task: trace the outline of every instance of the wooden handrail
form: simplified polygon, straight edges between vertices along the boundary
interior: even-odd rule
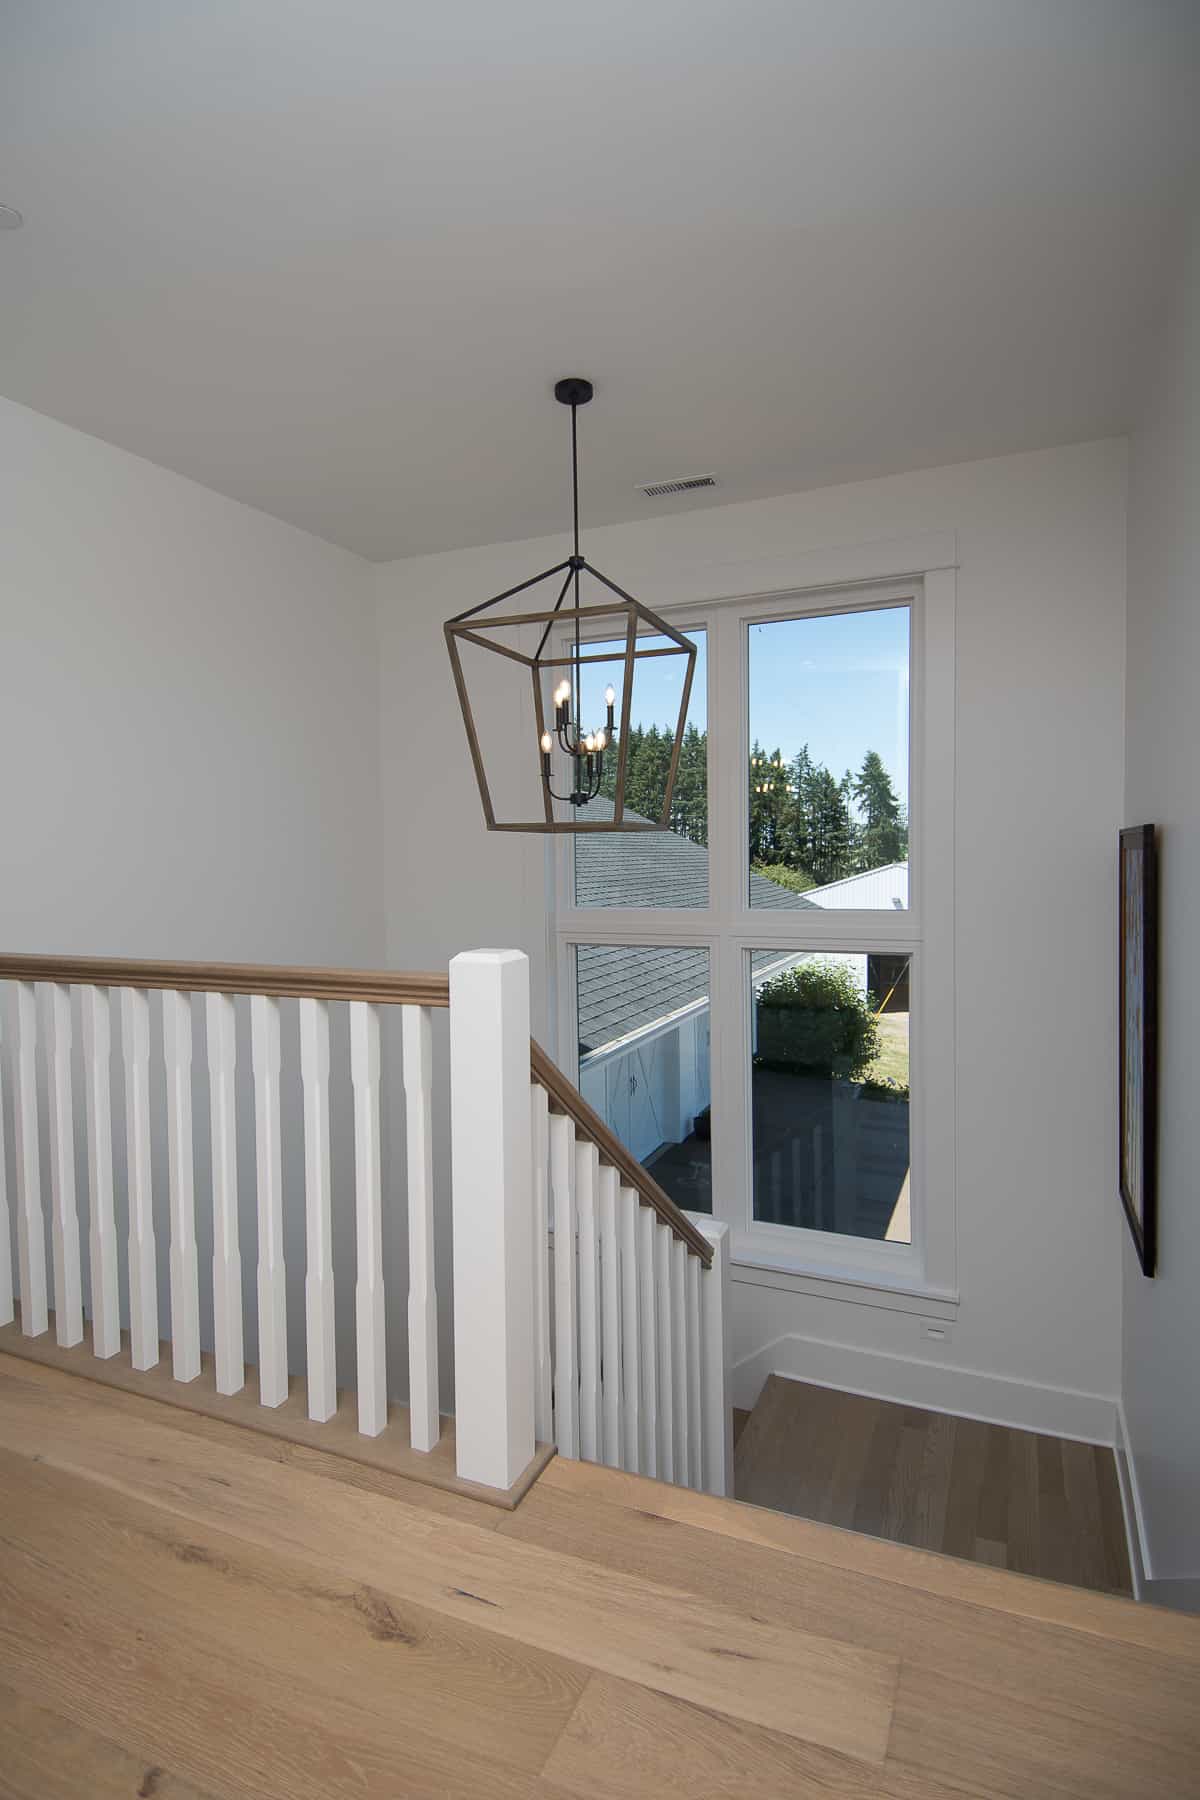
[[[101,958],[0,955],[0,979],[189,992],[210,992],[445,1007],[449,1005],[449,980],[447,974],[374,971],[247,964],[164,962]]]
[[[711,1265],[713,1252],[710,1244],[643,1166],[631,1154],[536,1041],[531,1040],[531,1068],[533,1076],[545,1090],[556,1109],[566,1114],[596,1147],[602,1159],[616,1169],[623,1182],[636,1191],[641,1202],[653,1211],[706,1267]]]
[[[443,1007],[449,1006],[449,975],[432,972],[395,972],[248,964],[170,962],[66,956],[8,955],[0,955],[0,979],[156,990],[263,995]],[[546,1091],[555,1108],[570,1117],[603,1158],[707,1268],[712,1263],[712,1247],[643,1166],[627,1150],[537,1042],[531,1039],[531,1074]]]

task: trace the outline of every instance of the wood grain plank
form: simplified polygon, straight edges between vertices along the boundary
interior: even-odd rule
[[[278,1683],[293,1680],[318,1718],[350,1705],[387,1721],[388,1732],[414,1731],[444,1741],[449,1751],[462,1740],[462,1719],[471,1718],[473,1735],[504,1765],[533,1774],[541,1767],[579,1698],[588,1673],[576,1664],[488,1630],[485,1623],[463,1623],[402,1602],[368,1582],[337,1575],[316,1579],[309,1564],[240,1540],[236,1535],[180,1519],[83,1478],[0,1450],[0,1491],[4,1499],[5,1555],[0,1587],[6,1598],[0,1655],[19,1661],[19,1641],[27,1636],[29,1611],[44,1608],[76,1620],[72,1644],[105,1632],[104,1617],[109,1610],[156,1633],[178,1632],[182,1651],[218,1665],[230,1647],[240,1647]]]
[[[1025,1695],[1003,1695],[982,1683],[908,1664],[903,1667],[888,1764],[943,1783],[982,1800],[1175,1800],[1197,1793],[1196,1771],[1200,1764],[1200,1695],[1195,1690],[1176,1697],[1165,1730],[1163,1715],[1106,1717],[1102,1707],[1084,1723],[1065,1709],[1042,1704],[1032,1679]]]
[[[1128,1544],[1120,1495],[1115,1453],[1106,1446],[1093,1446],[1102,1530],[1106,1554],[1108,1580],[1106,1584],[1113,1593],[1132,1594],[1132,1585]]]
[[[378,1437],[365,1437],[358,1429],[357,1398],[353,1390],[338,1390],[337,1413],[325,1421],[309,1418],[305,1381],[295,1375],[289,1379],[288,1398],[275,1408],[259,1406],[253,1380],[241,1393],[228,1395],[217,1392],[213,1356],[201,1353],[199,1376],[185,1384],[173,1378],[169,1343],[161,1345],[159,1364],[143,1371],[132,1367],[127,1333],[123,1332],[121,1355],[97,1362],[86,1343],[65,1349],[50,1339],[28,1340],[14,1325],[0,1326],[0,1353],[59,1370],[104,1387],[117,1388],[175,1408],[203,1414],[382,1469],[405,1478],[506,1510],[514,1506],[555,1453],[552,1445],[537,1445],[534,1458],[509,1490],[493,1489],[457,1476],[454,1419],[443,1419],[440,1442],[429,1452],[418,1452],[411,1447],[407,1405],[388,1404],[388,1428]]]
[[[857,1531],[878,1536],[883,1535],[894,1466],[899,1450],[903,1425],[901,1408],[881,1405],[878,1410],[857,1494],[852,1527]]]
[[[130,1749],[104,1735],[78,1725],[68,1717],[0,1683],[0,1796],[5,1800],[215,1800],[162,1766],[152,1754]]]
[[[1108,1595],[987,1569],[946,1555],[896,1545],[808,1520],[681,1490],[645,1477],[599,1468],[561,1457],[550,1464],[537,1485],[540,1495],[551,1491],[619,1506],[645,1517],[686,1524],[719,1538],[774,1550],[847,1573],[865,1574],[906,1589],[957,1600],[1037,1624],[1050,1624],[1118,1645],[1141,1646],[1200,1668],[1200,1620]],[[706,1553],[712,1559],[723,1553],[713,1545]]]
[[[970,1560],[979,1530],[979,1512],[985,1472],[990,1427],[980,1421],[961,1419],[957,1424],[945,1518],[945,1528],[940,1550]]]
[[[1093,1446],[1081,1443],[1065,1441],[1062,1448],[1066,1498],[1070,1508],[1072,1532],[1078,1564],[1077,1578],[1089,1586],[1103,1588],[1108,1586],[1108,1561],[1105,1547]]]
[[[582,1507],[562,1493],[540,1485],[515,1516],[502,1522],[500,1534],[520,1537],[628,1574],[668,1581],[724,1605],[741,1599],[764,1621],[805,1620],[809,1628],[953,1678],[965,1678],[1034,1707],[1044,1706],[1088,1729],[1093,1720],[1107,1730],[1125,1721],[1134,1733],[1152,1724],[1167,1733],[1177,1712],[1185,1713],[1200,1688],[1200,1670],[1145,1652],[1132,1653],[1100,1639],[978,1607],[961,1600],[900,1587],[879,1578],[787,1556],[766,1547],[725,1541],[717,1554],[702,1530],[592,1499]]]
[[[20,1667],[0,1655],[6,1679],[28,1698],[47,1699],[85,1730],[105,1734],[116,1717],[128,1736],[156,1744],[163,1764],[223,1800],[345,1800],[435,1793],[475,1800],[483,1793],[527,1800],[530,1778],[477,1749],[463,1734],[455,1745],[360,1705],[350,1691],[335,1698],[292,1668],[281,1672],[232,1633],[220,1638],[193,1637],[187,1619],[145,1618],[123,1610],[110,1595],[100,1607],[73,1595],[39,1565],[21,1591],[18,1559],[7,1557],[0,1574],[6,1604],[0,1624],[0,1648],[19,1621]],[[317,1645],[308,1642],[309,1667],[320,1662]]]
[[[459,1518],[481,1529],[494,1529],[504,1515],[501,1509],[453,1492],[415,1481],[369,1463],[354,1461],[331,1450],[317,1449],[199,1412],[171,1407],[159,1412],[158,1403],[114,1387],[96,1384],[81,1390],[76,1376],[55,1368],[0,1356],[0,1373],[46,1390],[76,1396],[85,1391],[90,1404],[105,1412],[133,1419],[159,1418],[173,1429],[286,1468],[294,1468],[440,1515]]]
[[[468,1623],[485,1616],[488,1629],[526,1644],[862,1758],[879,1762],[886,1750],[896,1661],[800,1630],[764,1624],[746,1613],[712,1605],[673,1588],[597,1571],[576,1559],[514,1543],[454,1521],[425,1519],[414,1510],[291,1471],[285,1486],[269,1466],[154,1424],[126,1420],[117,1441],[86,1403],[57,1394],[49,1404],[44,1393],[0,1377],[0,1442],[176,1515],[374,1585],[389,1597]]]
[[[1008,1433],[1008,1483],[1006,1528],[1007,1566],[1029,1575],[1043,1574],[1040,1528],[1037,1434],[1012,1429]]]
[[[868,1767],[842,1756],[609,1677],[594,1676],[543,1772],[560,1791],[591,1800],[629,1800],[630,1795],[672,1800],[790,1800],[811,1795],[833,1800],[947,1800],[960,1793],[903,1770]]]
[[[855,1404],[846,1410],[826,1493],[823,1517],[826,1522],[847,1529],[852,1529],[858,1493],[878,1418],[880,1402],[863,1396],[852,1396]]]
[[[938,1550],[943,1542],[958,1421],[951,1415],[933,1413],[928,1415],[923,1451],[923,1458],[910,1535],[907,1541],[921,1547]]]
[[[1009,1483],[1010,1479],[1009,1432],[1006,1427],[989,1424],[986,1428],[986,1445],[976,1518],[976,1539],[1007,1546],[1009,1525]]]

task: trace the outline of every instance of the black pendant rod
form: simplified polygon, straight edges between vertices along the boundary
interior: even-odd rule
[[[581,657],[580,580],[581,566],[579,527],[579,491],[577,425],[578,402],[572,400],[571,407],[573,529],[573,553],[572,566],[574,579],[575,621],[575,681],[578,730],[583,730],[582,668]]]
[[[573,401],[571,405],[572,474],[573,508],[573,540],[574,554],[577,559],[580,554],[578,461],[577,422],[578,403]]]

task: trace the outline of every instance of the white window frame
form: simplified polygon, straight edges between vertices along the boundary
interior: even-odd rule
[[[808,1291],[837,1293],[846,1283],[942,1301],[956,1301],[954,905],[955,721],[954,670],[955,561],[953,539],[937,538],[794,557],[784,586],[779,559],[768,565],[773,584],[761,580],[762,565],[745,565],[742,591],[655,605],[679,629],[706,629],[708,670],[709,904],[705,909],[580,908],[574,904],[573,838],[547,842],[548,890],[553,897],[549,933],[560,1065],[577,1079],[575,949],[579,944],[690,945],[706,947],[710,960],[713,1211],[731,1226],[734,1263],[795,1278]],[[910,606],[910,889],[908,910],[787,911],[750,908],[748,882],[749,629],[752,624],[837,612],[868,610],[902,603]],[[910,1110],[912,1243],[901,1245],[754,1220],[750,1133],[751,1041],[749,952],[756,949],[809,950],[903,951],[911,954]]]

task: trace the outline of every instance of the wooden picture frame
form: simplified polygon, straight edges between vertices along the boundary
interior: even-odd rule
[[[1156,828],[1150,824],[1121,830],[1119,841],[1118,907],[1118,1045],[1119,1193],[1144,1276],[1154,1276],[1157,1256],[1157,1191],[1158,883]]]

